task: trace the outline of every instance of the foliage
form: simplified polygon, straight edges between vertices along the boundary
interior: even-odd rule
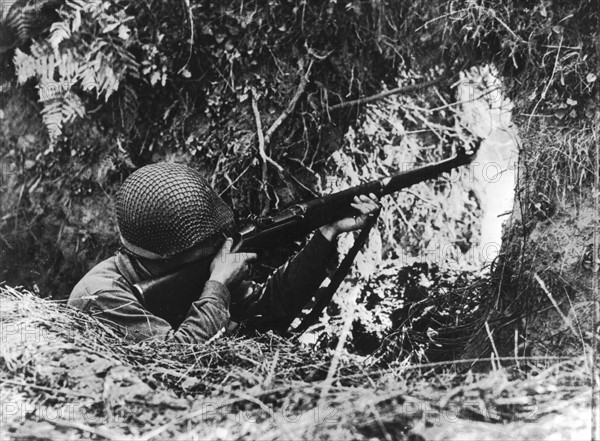
[[[54,11],[63,2],[60,0],[18,0],[3,3],[0,13],[0,28],[2,35],[2,45],[0,48],[0,53],[8,51],[17,46],[22,45],[28,42],[30,38],[49,26],[55,17]]]
[[[17,70],[21,64],[22,78],[38,77],[39,93],[51,98],[42,108],[53,141],[65,122],[85,113],[83,109],[93,107],[96,122],[121,129],[120,143],[137,165],[162,158],[192,162],[216,176],[212,181],[242,213],[262,211],[286,204],[293,198],[309,196],[325,159],[357,114],[352,109],[327,111],[332,105],[370,93],[382,87],[381,80],[393,85],[397,67],[414,70],[419,77],[438,64],[436,75],[493,59],[509,79],[509,89],[520,87],[519,96],[538,103],[528,110],[534,113],[548,108],[563,119],[590,112],[592,89],[595,83],[591,47],[594,13],[588,0],[575,5],[564,3],[499,4],[460,1],[442,2],[313,2],[299,1],[282,4],[271,2],[188,3],[175,1],[142,3],[80,0],[61,7],[58,18],[46,32],[38,32],[31,51],[25,47],[15,59]],[[256,153],[256,125],[250,110],[254,87],[264,128],[282,114],[311,62],[310,81],[295,110],[278,132],[268,153],[285,169],[281,172],[268,167],[265,188],[256,188],[255,182],[263,181],[261,161]],[[30,60],[38,56],[50,63],[56,50],[70,62],[70,74],[45,71]],[[79,149],[66,138],[67,150]],[[102,66],[89,64],[100,56]],[[570,19],[582,26],[568,26]]]
[[[70,0],[57,12],[62,20],[52,23],[46,41],[36,41],[30,46],[28,55],[16,48],[14,60],[18,83],[23,84],[32,78],[36,78],[40,101],[43,105],[41,113],[50,138],[50,148],[54,147],[62,132],[62,124],[71,122],[77,117],[82,117],[85,112],[84,104],[76,90],[95,94],[95,99],[103,99],[107,101],[118,89],[121,81],[139,79],[139,65],[129,50],[132,43],[131,31],[127,24],[133,20],[118,4],[112,6],[110,2],[90,2],[86,0]],[[136,100],[135,94],[123,93],[125,98]],[[129,91],[131,86],[127,85],[121,88]]]
[[[10,214],[2,219],[2,235],[13,248],[28,244],[22,258],[3,266],[5,273],[16,274],[25,261],[45,275],[28,274],[29,280],[44,280],[44,290],[65,297],[64,285],[53,284],[66,273],[72,282],[91,265],[116,247],[114,222],[110,215],[110,197],[120,182],[137,166],[160,160],[187,162],[202,171],[242,216],[284,206],[290,202],[384,174],[404,164],[412,166],[448,155],[457,139],[455,116],[448,108],[432,111],[458,99],[447,81],[413,95],[396,96],[368,107],[360,103],[333,107],[396,86],[416,83],[490,61],[499,67],[524,132],[524,151],[533,185],[523,192],[523,207],[536,213],[523,221],[523,235],[552,215],[556,199],[567,199],[574,192],[586,193],[594,176],[589,120],[598,109],[593,98],[598,89],[595,46],[598,12],[593,1],[407,1],[228,1],[224,2],[107,0],[94,2],[42,3],[53,9],[49,22],[26,26],[17,44],[3,52],[24,82],[20,90],[3,91],[3,108],[17,126],[7,119],[2,121],[2,154],[19,172],[10,176],[2,204]],[[397,200],[386,202],[379,231],[359,265],[358,287],[363,287],[372,263],[395,256],[408,265],[450,238],[451,246],[437,250],[444,264],[456,264],[477,240],[478,203],[467,188],[453,189],[450,179],[431,186],[423,184]],[[299,91],[299,100],[275,131],[264,149],[275,164],[265,162],[258,150],[256,106],[264,133],[275,125]],[[49,85],[51,99],[36,107],[29,102],[36,85],[38,102],[44,89]],[[48,140],[38,130],[38,112],[52,133]],[[373,331],[375,324],[361,318],[360,324]],[[68,62],[50,71],[48,66],[57,60]],[[328,183],[322,174],[335,175]],[[406,255],[396,255],[399,244]],[[94,50],[101,62],[95,65]],[[32,258],[44,254],[43,262]]]
[[[250,111],[251,89],[256,88],[264,127],[268,127],[285,108],[311,60],[314,65],[308,87],[289,123],[284,126],[271,155],[290,174],[268,171],[268,207],[258,207],[259,211],[288,202],[290,193],[307,194],[304,187],[314,187],[320,156],[332,150],[325,128],[339,125],[338,139],[355,117],[343,111],[327,112],[329,106],[381,88],[381,80],[392,83],[396,67],[423,72],[436,65],[456,74],[458,67],[493,60],[510,80],[509,88],[520,88],[519,96],[532,102],[528,109],[532,114],[547,109],[562,119],[590,113],[595,76],[592,58],[594,21],[597,14],[590,1],[577,2],[484,3],[468,1],[410,2],[328,2],[320,1],[219,3],[169,2],[79,1],[61,7],[58,18],[45,32],[38,31],[34,44],[15,58],[16,67],[22,71],[21,79],[38,77],[40,98],[52,100],[42,107],[52,143],[64,123],[83,113],[86,106],[96,107],[118,90],[118,96],[103,107],[114,121],[121,122],[125,131],[124,146],[136,162],[145,162],[176,148],[180,159],[200,163],[202,167],[222,175],[214,184],[225,190],[234,204],[246,199],[240,210],[256,209],[260,191],[245,191],[246,184],[262,179],[257,155],[253,152],[256,126]],[[50,72],[30,61],[39,56],[48,66],[57,53],[69,62],[71,73]],[[298,60],[304,60],[302,69],[298,69]]]
[[[365,25],[365,17],[380,14],[367,6],[359,11],[324,2],[289,4],[233,2],[216,4],[175,2],[105,2],[88,3],[90,7],[79,9],[84,3],[70,3],[61,7],[52,25],[32,30],[32,40],[5,54],[21,65],[22,80],[30,78],[19,92],[13,89],[4,92],[3,105],[20,128],[3,126],[6,142],[2,144],[2,155],[18,172],[7,194],[15,194],[10,204],[17,212],[1,225],[19,255],[28,255],[41,247],[40,238],[31,243],[31,225],[46,235],[69,228],[89,230],[74,208],[89,204],[110,208],[109,197],[116,185],[136,167],[155,160],[184,161],[211,175],[211,182],[241,215],[258,212],[311,195],[322,158],[335,149],[353,114],[335,115],[339,128],[330,132],[331,122],[321,117],[322,102],[338,101],[376,90],[395,62],[395,54],[384,59],[377,48],[377,39]],[[256,121],[251,112],[251,88],[257,91],[257,105],[266,131],[286,109],[302,78],[309,73],[309,82],[293,112],[273,135],[266,152],[285,167],[282,174],[269,167],[265,181],[256,147]],[[52,150],[42,133],[31,133],[39,127],[29,101],[33,87],[38,85],[37,100],[49,90],[52,99],[41,105],[54,134],[63,131]],[[52,261],[68,260],[72,249],[80,250],[80,241],[66,244],[64,236]],[[38,53],[41,60],[69,59],[69,67],[50,71],[35,61]],[[82,70],[93,58],[93,51],[103,58],[101,65]],[[95,75],[97,82],[86,88],[83,72]],[[36,137],[26,150],[19,147],[21,137]],[[63,125],[63,118],[85,113],[85,117]],[[103,240],[115,231],[110,229],[95,240]],[[43,279],[58,296],[53,280]],[[39,88],[40,82],[55,81],[46,88]],[[44,203],[51,200],[61,201],[58,207]],[[50,40],[55,35],[57,55]],[[72,80],[73,84],[60,83],[61,78]],[[27,112],[13,111],[20,104]],[[48,261],[36,264],[47,268]],[[107,246],[100,255],[111,252]],[[10,272],[17,277],[18,267]],[[68,273],[68,264],[60,269]],[[76,279],[81,273],[67,276]]]

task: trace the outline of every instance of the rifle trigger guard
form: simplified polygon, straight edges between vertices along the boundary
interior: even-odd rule
[[[300,204],[297,204],[290,207],[289,206],[289,210],[293,212],[297,215],[303,217],[306,211],[306,207],[305,206]]]
[[[256,217],[254,220],[257,226],[262,227],[266,227],[272,224],[273,224],[274,220],[273,217],[269,216],[264,216],[266,217]]]

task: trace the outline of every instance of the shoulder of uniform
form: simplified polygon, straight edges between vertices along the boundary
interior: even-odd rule
[[[68,303],[72,306],[76,306],[94,299],[104,292],[110,291],[112,292],[121,290],[125,292],[129,292],[128,285],[123,276],[118,270],[114,256],[99,263],[90,270],[74,287],[69,297]]]

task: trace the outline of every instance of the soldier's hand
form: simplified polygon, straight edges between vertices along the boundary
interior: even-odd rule
[[[345,218],[328,225],[326,225],[320,229],[321,233],[328,239],[331,240],[341,233],[360,229],[365,226],[369,217],[377,215],[380,209],[379,200],[372,192],[369,196],[363,195],[355,197],[351,206],[357,210],[358,215]]]
[[[236,287],[248,274],[251,262],[255,261],[258,256],[254,253],[231,253],[231,249],[234,241],[229,237],[225,242],[220,250],[214,258],[211,264],[210,269],[211,274],[209,280],[217,281],[228,288]]]

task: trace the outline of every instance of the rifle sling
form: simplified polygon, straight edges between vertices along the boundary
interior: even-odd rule
[[[329,284],[325,287],[318,290],[316,296],[316,302],[309,314],[303,320],[300,325],[290,331],[291,335],[299,336],[307,330],[312,325],[318,321],[323,311],[329,303],[342,282],[348,274],[357,255],[364,245],[368,238],[371,230],[377,221],[378,213],[369,218],[366,224],[360,232],[352,247],[332,276]]]

